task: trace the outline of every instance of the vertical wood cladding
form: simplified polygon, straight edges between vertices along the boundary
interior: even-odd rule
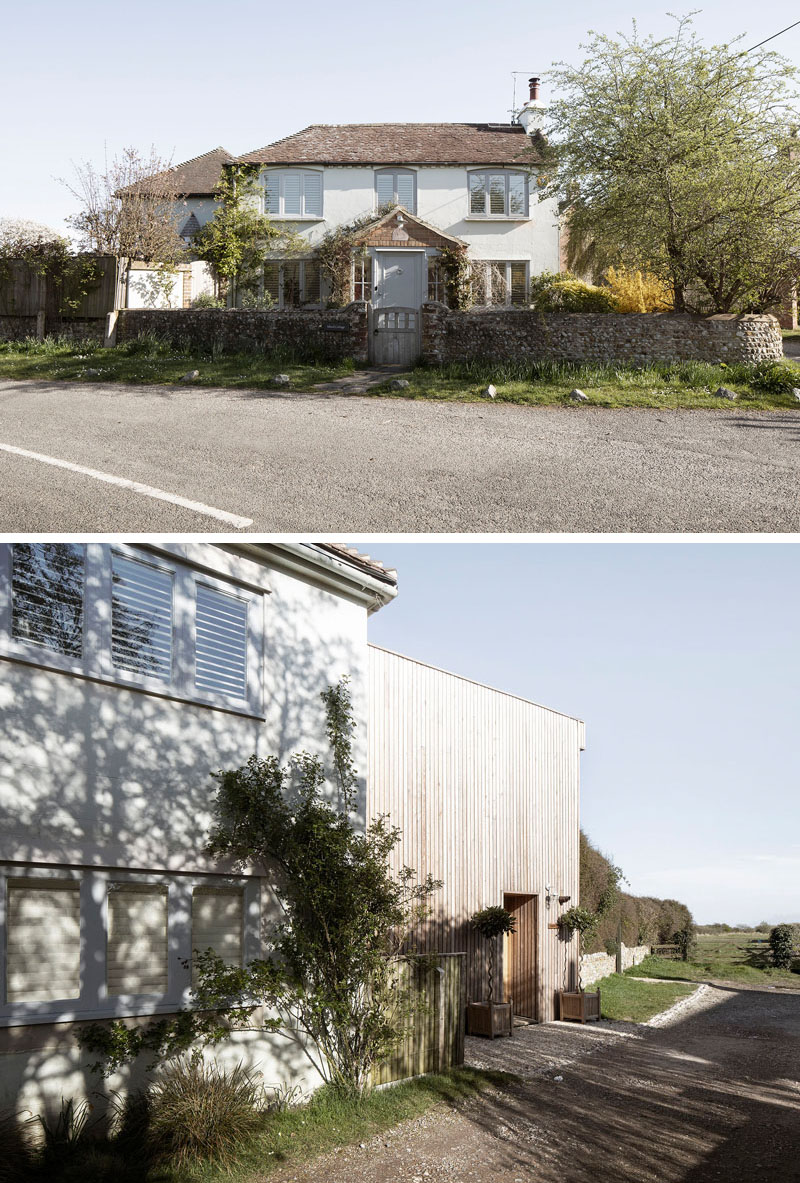
[[[584,732],[582,721],[370,645],[368,816],[386,812],[403,833],[394,864],[413,866],[420,877],[429,873],[444,884],[435,898],[435,917],[419,936],[419,950],[467,953],[467,999],[476,1002],[486,998],[487,948],[469,927],[469,918],[476,910],[503,903],[505,896],[529,897],[524,929],[535,933],[535,949],[520,950],[518,962],[533,966],[536,1016],[541,1022],[556,1018],[556,990],[577,985],[577,938],[565,943],[553,927],[561,909],[557,896],[568,895],[577,904],[579,884],[579,762]],[[499,999],[504,976],[501,946],[495,964],[494,998]],[[534,1008],[526,995],[526,1009]]]

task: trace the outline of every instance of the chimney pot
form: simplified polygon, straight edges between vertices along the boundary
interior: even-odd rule
[[[539,77],[529,77],[530,101],[538,101],[539,97],[539,85],[540,81]]]

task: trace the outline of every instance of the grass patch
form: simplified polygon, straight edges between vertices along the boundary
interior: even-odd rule
[[[677,410],[693,408],[767,410],[799,408],[789,390],[774,389],[775,384],[800,385],[800,366],[790,361],[778,365],[780,375],[771,390],[764,388],[766,366],[693,362],[665,363],[642,367],[619,363],[588,365],[552,362],[524,363],[505,362],[494,364],[477,361],[435,367],[419,366],[407,375],[410,385],[401,392],[391,390],[389,383],[371,389],[368,394],[459,402],[487,401],[482,392],[491,382],[496,388],[496,402],[538,406],[560,406],[633,407]],[[723,385],[739,395],[735,403],[715,396],[713,392]],[[568,396],[576,386],[588,396],[588,403],[575,404]]]
[[[691,993],[694,987],[680,983],[642,982],[623,975],[612,974],[593,985],[592,989],[600,989],[602,1018],[643,1023],[673,1005],[678,999]]]
[[[186,373],[196,369],[201,376],[190,385],[220,387],[230,389],[270,389],[272,380],[279,373],[288,375],[291,381],[290,390],[306,390],[314,384],[350,374],[355,369],[352,360],[328,361],[321,357],[309,362],[287,351],[257,352],[224,352],[211,343],[206,350],[177,348],[157,338],[145,337],[107,350],[94,341],[81,342],[51,338],[42,341],[0,342],[0,378],[72,381],[91,383],[179,384]]]
[[[237,1148],[235,1160],[216,1164],[207,1162],[181,1168],[151,1161],[139,1129],[124,1131],[115,1139],[83,1141],[66,1149],[58,1162],[50,1155],[46,1164],[29,1164],[19,1179],[52,1183],[224,1183],[254,1183],[287,1164],[305,1162],[333,1149],[366,1140],[439,1105],[456,1106],[494,1087],[506,1087],[517,1078],[508,1073],[463,1068],[419,1078],[373,1092],[359,1101],[345,1098],[328,1089],[321,1089],[306,1105],[262,1115],[259,1130]]]
[[[768,936],[752,933],[735,932],[722,934],[698,934],[696,950],[691,959],[686,962],[648,956],[641,964],[626,971],[626,974],[690,981],[721,980],[753,985],[777,985],[793,987],[800,990],[800,974],[787,969],[777,969],[770,964]]]

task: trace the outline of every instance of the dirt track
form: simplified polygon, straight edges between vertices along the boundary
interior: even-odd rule
[[[355,1147],[327,1155],[312,1164],[270,1176],[270,1183],[409,1183],[528,1183],[529,1179],[547,1183],[651,1183],[798,1183],[800,1179],[800,993],[716,985],[706,992],[703,1003],[665,1028],[645,1028],[621,1023],[585,1026],[560,1024],[519,1029],[512,1040],[468,1041],[467,1063],[489,1067],[505,1067],[523,1076],[522,1082],[455,1110],[439,1109],[368,1142],[364,1148]]]

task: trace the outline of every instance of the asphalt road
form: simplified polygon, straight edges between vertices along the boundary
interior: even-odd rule
[[[206,389],[0,381],[0,532],[104,531],[257,532],[711,532],[792,532],[800,529],[800,409],[781,412],[615,410],[442,403],[320,394],[298,395]],[[115,478],[139,483],[238,517],[240,524],[7,450],[8,446],[94,470]]]
[[[468,1183],[799,1183],[800,1171],[800,994],[716,985],[704,999],[705,1007],[660,1030],[625,1023],[552,1025],[517,1030],[512,1039],[468,1040],[468,1063],[516,1072],[518,1080],[484,1098],[451,1108],[441,1107],[358,1146],[327,1154],[309,1164],[268,1176],[282,1183]]]

